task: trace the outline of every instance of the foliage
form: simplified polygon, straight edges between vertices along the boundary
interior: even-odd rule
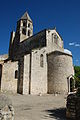
[[[74,75],[76,83],[76,88],[80,87],[80,66],[74,66],[75,76]]]

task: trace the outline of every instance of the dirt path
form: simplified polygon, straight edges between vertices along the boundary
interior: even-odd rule
[[[29,96],[21,95],[8,95],[12,100],[15,111],[15,120],[66,120],[65,115],[65,108],[66,102],[65,102],[66,100],[64,96],[59,96],[61,95],[56,96],[52,95],[36,96],[31,96],[27,95]]]

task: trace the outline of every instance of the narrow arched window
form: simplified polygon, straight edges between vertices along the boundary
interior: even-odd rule
[[[55,33],[54,36],[54,43],[56,43],[57,45],[58,41],[58,37]]]
[[[40,67],[43,67],[44,61],[44,59],[43,61],[44,57],[42,53],[40,56]]]
[[[30,30],[28,30],[28,36],[30,36]]]
[[[23,25],[25,28],[26,26],[26,22],[24,20]]]
[[[28,27],[30,27],[30,23],[29,22]]]
[[[18,70],[16,70],[15,73],[15,79],[18,79]]]
[[[26,29],[23,28],[22,32],[25,36],[26,34]]]

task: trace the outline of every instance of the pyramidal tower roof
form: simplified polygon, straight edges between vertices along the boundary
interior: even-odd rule
[[[20,18],[23,19],[21,20],[26,19],[32,22],[32,21],[28,13],[29,12],[25,12],[23,16]]]

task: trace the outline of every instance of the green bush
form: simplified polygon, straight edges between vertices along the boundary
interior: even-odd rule
[[[80,66],[74,66],[75,75],[74,78],[75,76],[76,88],[80,88]]]

